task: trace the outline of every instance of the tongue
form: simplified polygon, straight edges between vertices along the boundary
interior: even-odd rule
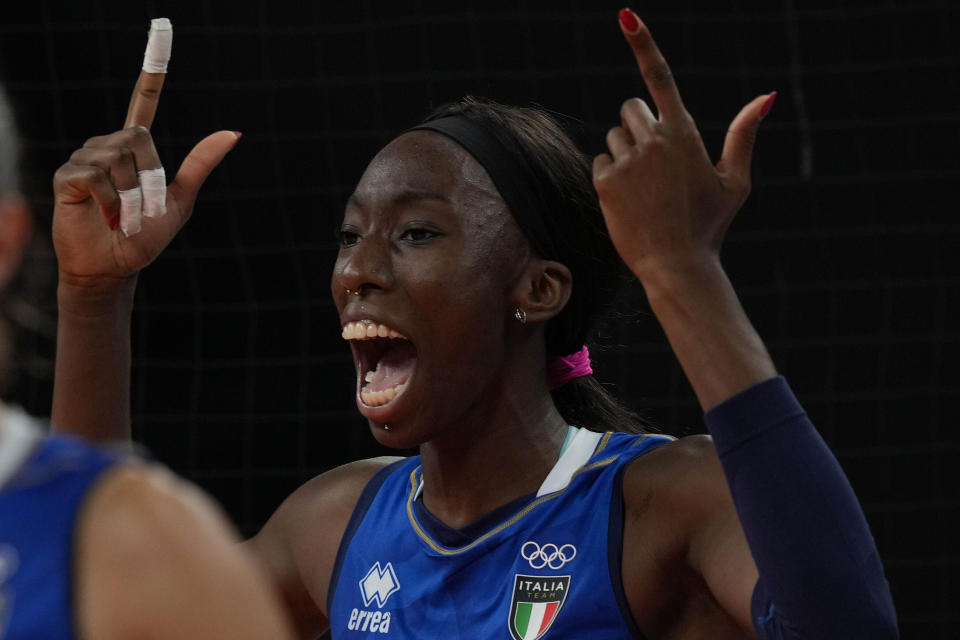
[[[366,376],[368,383],[363,387],[369,391],[382,391],[393,388],[407,381],[416,364],[416,352],[411,342],[397,341],[396,345],[390,347],[383,355],[377,364],[376,369]]]

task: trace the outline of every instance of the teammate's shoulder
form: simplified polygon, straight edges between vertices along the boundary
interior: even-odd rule
[[[237,537],[223,515],[213,502],[192,485],[162,467],[140,463],[116,465],[104,474],[87,496],[75,530],[75,561],[78,590],[83,595],[81,610],[94,613],[104,610],[103,599],[113,600],[120,607],[142,607],[152,593],[168,584],[181,584],[186,570],[198,571],[205,567],[223,568],[230,565],[229,556]],[[80,622],[84,629],[91,625],[99,629],[105,622],[95,615]],[[125,615],[123,623],[135,626]]]
[[[143,463],[116,464],[94,487],[87,499],[82,513],[81,530],[92,544],[107,545],[117,553],[150,556],[150,547],[160,544],[177,545],[196,545],[206,534],[224,538],[230,530],[218,507],[197,488],[160,466]]]
[[[239,538],[220,508],[196,487],[160,466],[128,463],[110,471],[89,496],[76,537],[75,550],[77,624],[84,637],[118,638],[141,637],[242,637],[243,625],[250,625],[249,637],[288,637],[283,634],[284,621],[252,559],[236,543]]]

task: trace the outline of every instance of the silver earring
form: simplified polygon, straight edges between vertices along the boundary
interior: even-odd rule
[[[389,425],[385,423],[383,426],[383,427],[385,431],[389,431],[390,429]]]
[[[525,324],[527,319],[527,315],[525,311],[521,307],[516,307],[514,315],[521,324]]]

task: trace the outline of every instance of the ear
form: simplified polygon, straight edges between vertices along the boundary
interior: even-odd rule
[[[513,299],[515,305],[525,311],[528,322],[545,322],[560,313],[569,300],[572,289],[572,274],[566,266],[559,262],[534,258],[525,270],[515,289]]]
[[[17,272],[25,248],[32,232],[32,218],[30,210],[25,200],[18,196],[8,196],[0,199],[0,290],[4,289]]]

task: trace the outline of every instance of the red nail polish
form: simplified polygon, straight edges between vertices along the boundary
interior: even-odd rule
[[[632,34],[637,33],[640,25],[637,17],[632,10],[628,8],[624,8],[619,12],[618,17],[623,28],[627,33]]]
[[[765,118],[774,105],[775,100],[777,96],[777,92],[773,91],[769,96],[762,106],[760,114],[760,119]]]

